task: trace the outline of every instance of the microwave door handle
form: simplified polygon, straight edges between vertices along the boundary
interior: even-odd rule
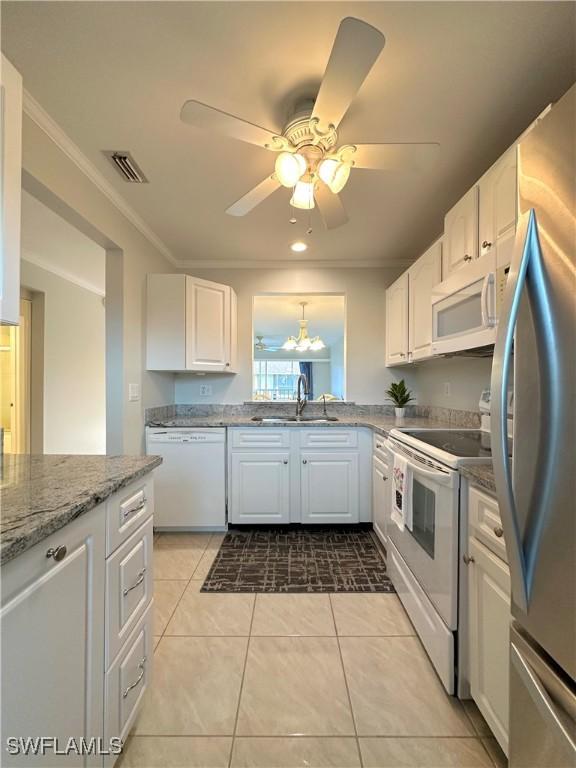
[[[484,278],[481,291],[481,306],[482,326],[486,328],[493,326],[494,320],[488,305],[489,297],[489,289],[494,283],[494,273],[490,272]]]
[[[533,216],[533,210],[519,218],[512,260],[503,299],[502,311],[498,325],[493,360],[491,380],[492,404],[491,420],[493,466],[500,514],[504,531],[510,570],[512,593],[515,601],[523,612],[527,612],[528,596],[526,566],[513,489],[511,468],[508,452],[507,413],[507,396],[510,366],[516,323],[532,246],[529,224]]]

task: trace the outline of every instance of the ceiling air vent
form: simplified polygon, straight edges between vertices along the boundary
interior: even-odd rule
[[[132,183],[149,183],[147,179],[129,152],[125,151],[103,151],[104,155],[112,162],[125,181]]]

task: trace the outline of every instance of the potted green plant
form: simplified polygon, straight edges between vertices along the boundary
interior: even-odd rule
[[[412,393],[406,386],[404,379],[402,379],[398,382],[393,382],[386,392],[388,399],[394,403],[396,418],[400,419],[404,418],[405,412],[405,407],[409,402],[413,400]]]

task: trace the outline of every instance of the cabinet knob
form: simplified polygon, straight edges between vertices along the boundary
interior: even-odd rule
[[[382,444],[378,443],[376,445],[377,449],[381,449],[383,447]]]
[[[230,363],[228,361],[226,364],[226,367],[230,367]]]
[[[285,465],[289,464],[288,463],[288,460],[284,460],[283,463]]]
[[[496,537],[500,538],[502,537],[504,532],[502,527],[498,526],[497,526],[495,527],[494,527],[493,531]]]
[[[305,458],[302,462],[304,465],[307,464],[307,460]]]
[[[46,558],[52,558],[58,562],[62,561],[65,557],[67,553],[67,547],[63,545],[55,548],[49,548],[46,553]]]
[[[463,556],[463,560],[466,565],[468,565],[475,562],[475,560],[473,556],[471,556],[464,554]]]
[[[492,242],[485,240],[484,240],[481,245],[482,245],[482,248],[486,249],[490,249],[492,246]]]
[[[383,475],[382,476],[383,481],[387,481],[388,479],[388,477]]]
[[[464,256],[464,261],[467,262],[468,262],[472,261],[472,257],[470,255],[466,254]]]

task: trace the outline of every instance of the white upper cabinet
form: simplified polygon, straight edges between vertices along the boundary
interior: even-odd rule
[[[409,283],[408,272],[404,272],[386,291],[386,367],[394,366],[408,363],[408,297]]]
[[[454,271],[465,266],[478,257],[478,186],[474,185],[445,216],[442,270],[443,279],[446,279]]]
[[[515,144],[489,169],[479,182],[479,252],[481,256],[495,253],[497,262],[500,242],[509,239],[505,236],[515,230],[517,215],[517,149]]]
[[[237,340],[237,313],[235,292],[228,286],[185,275],[170,274],[148,275],[147,310],[147,370],[195,371],[204,372],[235,372]]]
[[[431,346],[432,338],[432,319],[431,302],[432,290],[442,279],[442,239],[438,239],[408,270],[409,282],[409,320],[408,324],[409,332],[409,361],[414,361],[427,358],[432,356]]]
[[[22,79],[20,75],[7,59],[2,55],[0,95],[0,205],[2,220],[2,249],[0,261],[0,322],[14,324],[19,324],[20,288],[20,236],[21,202],[22,134]]]

